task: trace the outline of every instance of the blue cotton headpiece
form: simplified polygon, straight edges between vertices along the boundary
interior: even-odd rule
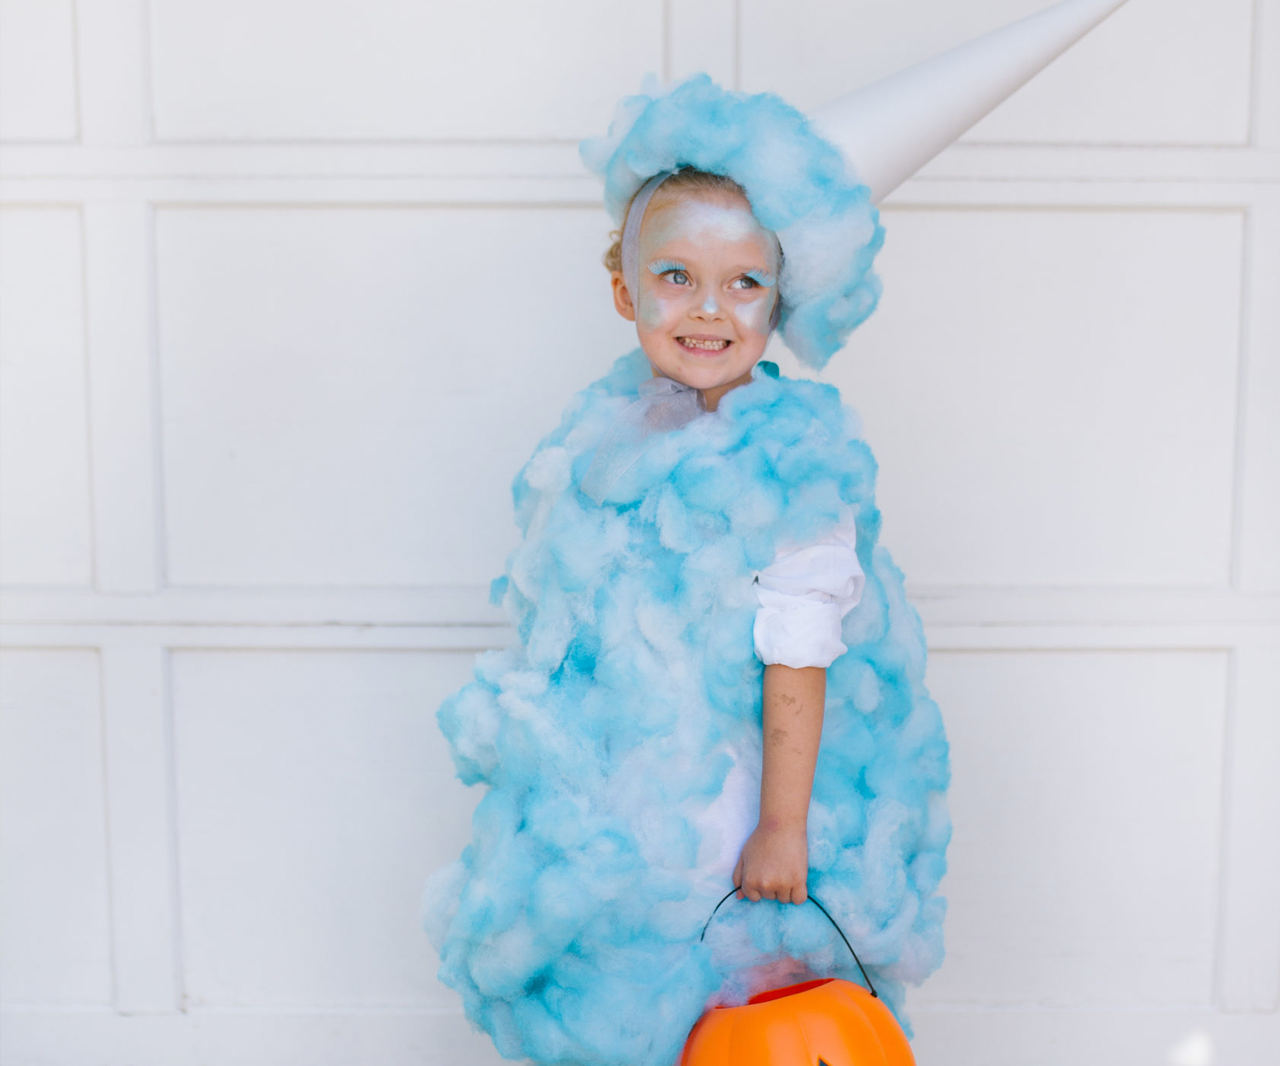
[[[820,370],[875,307],[882,287],[871,266],[885,234],[867,188],[859,184],[839,150],[814,132],[805,116],[772,93],[748,94],[724,90],[700,73],[666,90],[649,78],[639,95],[623,98],[606,137],[584,140],[580,149],[585,164],[605,180],[605,205],[621,227],[634,194],[654,175],[687,167],[727,176],[742,186],[758,221],[777,235],[783,254],[779,327],[787,345],[804,364]]]

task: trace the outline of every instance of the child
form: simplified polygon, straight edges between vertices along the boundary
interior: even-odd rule
[[[701,1011],[809,975],[857,977],[851,958],[816,907],[802,905],[812,890],[841,922],[890,1005],[900,1013],[903,981],[919,982],[941,962],[944,901],[936,896],[950,830],[944,802],[949,757],[938,711],[923,686],[924,646],[918,618],[903,598],[901,575],[877,540],[873,461],[835,387],[783,377],[760,356],[775,325],[801,360],[819,368],[874,306],[879,289],[869,267],[883,237],[875,210],[838,153],[777,97],[725,93],[702,75],[665,93],[625,100],[608,138],[583,149],[606,178],[606,196],[624,228],[608,259],[617,311],[635,321],[640,347],[579,395],[515,480],[516,516],[525,537],[493,590],[515,618],[520,645],[478,657],[475,681],[444,703],[439,716],[462,780],[490,786],[474,815],[474,843],[432,882],[426,910],[445,982],[461,991],[469,1017],[492,1035],[501,1054],[546,1063],[670,1066]],[[724,906],[703,943],[698,936],[718,900],[736,885],[740,902]]]
[[[919,983],[941,963],[945,901],[934,894],[946,867],[948,748],[938,711],[923,686],[925,651],[919,619],[904,599],[901,574],[879,544],[873,461],[835,387],[785,378],[760,356],[774,327],[802,363],[819,370],[874,307],[880,290],[870,266],[883,237],[873,205],[1125,1],[1063,0],[1049,9],[835,101],[814,114],[867,184],[858,184],[837,148],[777,97],[723,92],[703,76],[624,100],[607,137],[582,146],[623,234],[608,258],[617,310],[636,324],[640,347],[576,397],[515,480],[516,518],[525,538],[493,589],[515,619],[520,645],[478,658],[475,681],[444,703],[439,716],[462,780],[490,786],[474,815],[474,842],[433,880],[424,902],[444,981],[460,991],[468,1016],[491,1034],[501,1054],[568,1066],[671,1066],[701,1011],[807,975],[859,977],[817,908],[799,905],[813,892],[838,918],[900,1021],[904,982]],[[700,939],[715,904],[731,889],[749,901],[727,906]]]

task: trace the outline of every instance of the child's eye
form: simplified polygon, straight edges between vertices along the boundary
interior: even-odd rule
[[[689,279],[686,272],[678,269],[674,269],[664,273],[668,280],[678,285],[684,285],[689,283]]]
[[[746,289],[759,287],[759,283],[754,278],[745,275],[736,279],[733,283],[734,286]]]

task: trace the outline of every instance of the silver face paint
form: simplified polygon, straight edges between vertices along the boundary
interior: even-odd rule
[[[668,301],[664,301],[641,286],[640,298],[638,302],[637,310],[639,322],[648,329],[657,329],[669,313],[667,306]]]
[[[653,220],[645,219],[648,224],[641,234],[641,257],[645,259],[645,250],[684,236],[700,242],[734,243],[768,233],[747,207],[718,199],[683,197],[674,203],[664,203],[662,211]]]
[[[769,329],[769,323],[776,289],[761,289],[759,296],[755,299],[741,303],[737,309],[736,316],[747,329],[759,333],[767,333]]]

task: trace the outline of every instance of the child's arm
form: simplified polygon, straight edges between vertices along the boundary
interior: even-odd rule
[[[822,728],[827,670],[821,667],[792,668],[779,664],[765,666],[763,692],[763,758],[760,819],[757,826],[745,844],[733,875],[738,899],[772,899],[799,904],[807,900],[807,816]]]

